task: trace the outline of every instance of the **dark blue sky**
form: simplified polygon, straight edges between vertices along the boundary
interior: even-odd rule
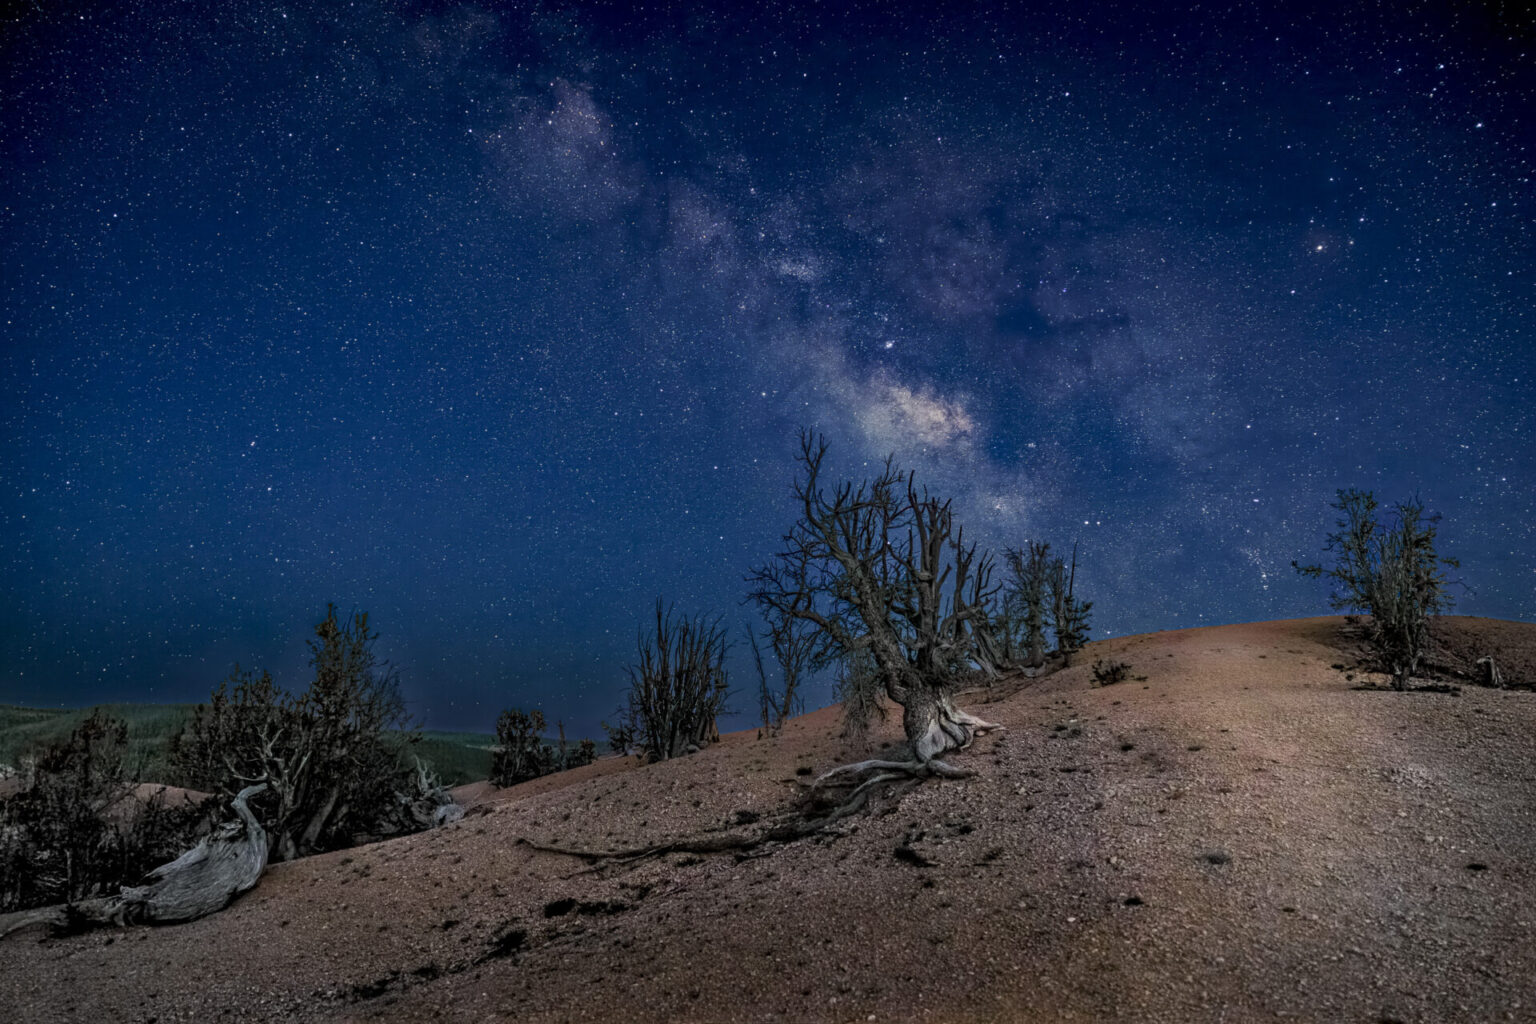
[[[1078,538],[1097,635],[1322,613],[1327,588],[1293,577],[1290,559],[1318,557],[1335,488],[1361,485],[1390,501],[1416,493],[1444,516],[1443,549],[1463,558],[1467,613],[1536,620],[1536,342],[1532,324],[1536,33],[1513,4],[1243,5],[1229,14],[1157,4],[919,5],[376,4],[19,4],[0,26],[0,262],[5,327],[0,372],[0,701],[200,700],[237,660],[303,685],[303,638],[328,601],[369,612],[413,706],[431,726],[489,729],[500,707],[537,704],[587,731],[618,702],[636,631],[657,596],[744,622],[742,576],[790,524],[795,429],[805,423],[828,432],[839,468],[859,475],[888,451],[955,498],[969,535],[990,545]]]

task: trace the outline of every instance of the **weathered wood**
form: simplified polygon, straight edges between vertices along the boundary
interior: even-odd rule
[[[45,924],[56,930],[74,930],[95,925],[142,923],[164,924],[191,921],[223,909],[237,896],[255,887],[268,860],[268,836],[247,805],[249,799],[267,788],[264,783],[242,789],[231,805],[240,820],[222,826],[178,858],[149,872],[144,885],[124,888],[117,895],[0,916],[0,937],[30,925]]]
[[[420,828],[436,828],[461,820],[464,816],[464,808],[455,802],[452,796],[436,777],[416,758],[417,773],[416,778],[418,793],[412,798],[406,798],[410,814]]]
[[[1483,668],[1483,685],[1501,689],[1505,686],[1502,674],[1498,668],[1492,655],[1487,655],[1476,660],[1475,665]]]

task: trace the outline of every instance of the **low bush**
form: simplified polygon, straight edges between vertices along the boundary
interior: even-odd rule
[[[1128,663],[1120,661],[1106,661],[1102,659],[1096,660],[1092,668],[1092,677],[1099,686],[1107,686],[1123,682],[1131,678],[1131,672],[1132,666]]]

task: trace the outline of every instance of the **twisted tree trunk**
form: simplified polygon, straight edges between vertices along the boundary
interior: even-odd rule
[[[871,759],[837,767],[819,777],[813,785],[846,784],[866,772],[876,772],[856,787],[849,796],[850,801],[857,799],[872,786],[891,779],[920,777],[966,778],[973,772],[953,766],[943,759],[944,755],[970,746],[975,736],[1005,728],[963,711],[955,704],[951,687],[898,661],[899,668],[886,674],[886,694],[903,708],[903,727],[911,757],[905,760]],[[878,642],[875,646],[877,663],[881,655]],[[897,654],[894,649],[885,653],[888,658]]]
[[[231,803],[240,821],[228,823],[176,859],[151,871],[142,886],[124,887],[118,895],[0,916],[0,938],[29,925],[45,924],[57,931],[98,925],[140,923],[168,924],[190,921],[221,910],[235,898],[256,885],[267,863],[268,837],[248,807],[248,799],[266,789],[265,783],[244,788]]]

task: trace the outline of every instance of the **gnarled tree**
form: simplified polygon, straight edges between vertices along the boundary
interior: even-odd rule
[[[248,800],[265,790],[264,783],[242,789],[231,802],[238,819],[214,831],[177,858],[150,871],[141,885],[123,887],[119,893],[0,916],[0,938],[27,926],[43,924],[59,932],[91,925],[140,923],[163,924],[187,922],[221,910],[238,895],[255,887],[266,866],[268,850],[267,835],[248,808]]]
[[[398,811],[400,794],[411,792],[417,783],[403,757],[409,722],[394,674],[378,662],[371,647],[376,637],[363,612],[341,622],[332,604],[309,642],[316,677],[306,692],[298,696],[278,688],[269,674],[236,670],[195,713],[192,722],[173,747],[172,756],[187,784],[231,797],[245,786],[264,782],[267,787],[252,809],[270,835],[274,858],[280,860],[349,844],[354,834],[380,835],[406,827]]]
[[[933,775],[958,777],[970,774],[943,761],[943,754],[969,746],[975,734],[1000,727],[958,709],[953,698],[959,675],[991,660],[986,637],[987,605],[995,591],[990,585],[991,559],[965,543],[949,502],[930,494],[888,458],[880,475],[863,483],[841,482],[828,490],[821,479],[828,443],[818,435],[803,430],[800,437],[801,475],[793,487],[799,515],[775,558],[750,573],[751,597],[772,621],[798,620],[815,626],[823,643],[822,658],[868,663],[885,695],[903,708],[903,726],[912,756],[903,761],[871,760],[834,769],[818,781],[853,779],[870,770],[877,771],[855,793],[885,778]]]

